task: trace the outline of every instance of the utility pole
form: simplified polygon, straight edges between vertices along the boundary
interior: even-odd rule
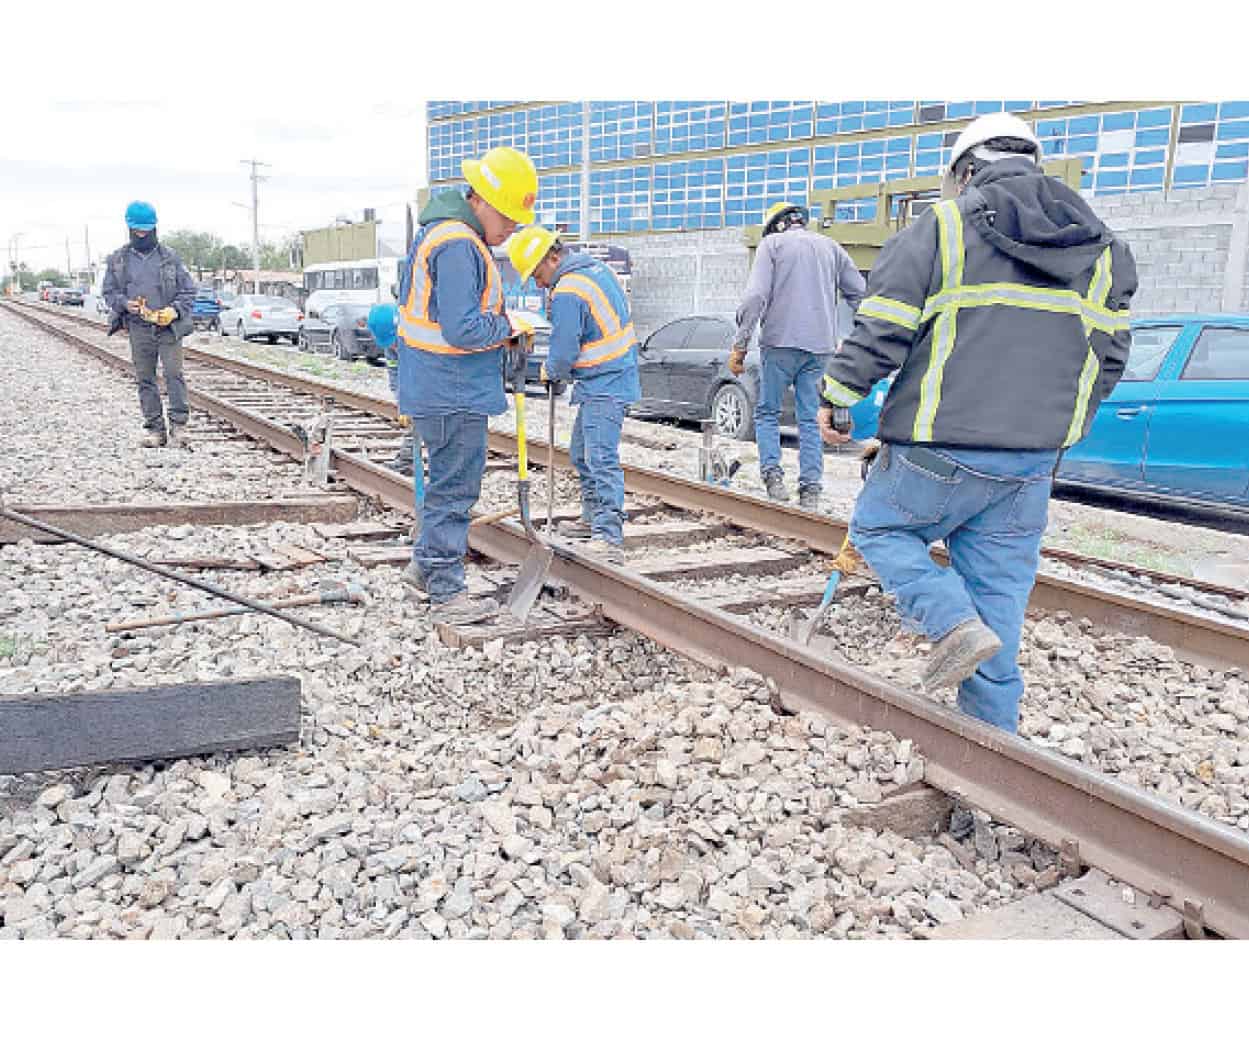
[[[254,280],[254,292],[260,295],[260,265],[258,224],[258,185],[260,181],[268,179],[259,175],[257,167],[270,166],[270,164],[253,159],[239,161],[243,164],[251,166],[252,198],[253,246]]]
[[[70,251],[70,238],[67,236],[65,241],[67,265],[66,270],[67,274],[67,278],[71,286],[73,285],[72,263]]]
[[[89,225],[84,224],[84,244],[86,256],[86,268],[88,273],[88,277],[94,282],[94,271],[92,267],[91,256],[89,241]]]

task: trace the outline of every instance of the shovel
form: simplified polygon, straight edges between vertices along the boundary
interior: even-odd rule
[[[838,586],[843,574],[853,571],[860,558],[851,543],[847,532],[837,556],[832,563],[832,571],[827,582],[819,605],[809,621],[797,611],[791,616],[790,627],[791,636],[808,646],[814,634],[821,626],[833,602]]]
[[[525,350],[517,349],[511,358],[516,416],[518,463],[518,503],[522,525],[533,546],[522,564],[508,599],[508,610],[520,621],[525,621],[544,584],[554,558],[554,550],[542,542],[533,526],[530,507],[530,490],[528,477],[525,423],[525,371],[527,359]]]

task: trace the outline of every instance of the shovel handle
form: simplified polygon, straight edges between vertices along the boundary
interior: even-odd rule
[[[474,527],[494,522],[512,517],[520,512],[519,506],[512,506],[504,509],[474,517],[470,520],[470,527]]]

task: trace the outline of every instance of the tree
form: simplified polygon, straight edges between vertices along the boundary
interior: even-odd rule
[[[47,281],[56,287],[65,287],[69,286],[70,282],[68,277],[58,270],[49,268],[40,271],[33,276],[33,280],[36,285],[40,282]],[[24,284],[28,280],[26,275],[23,275],[22,280]]]
[[[249,253],[233,245],[226,245],[221,249],[220,266],[225,269],[234,270],[244,270],[252,267]]]
[[[195,270],[201,279],[206,271],[214,271],[223,265],[223,243],[221,239],[210,233],[182,229],[163,236],[163,242],[177,253],[189,270]]]

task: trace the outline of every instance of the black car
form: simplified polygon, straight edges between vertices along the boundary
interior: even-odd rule
[[[320,353],[324,350],[342,360],[352,360],[359,357],[369,360],[380,360],[383,355],[368,328],[367,320],[372,304],[330,303],[318,314],[310,311],[300,322],[297,344],[300,350]]]
[[[736,326],[733,320],[717,316],[697,316],[674,320],[654,331],[638,350],[642,399],[630,406],[629,414],[638,418],[714,419],[718,433],[741,440],[751,440],[754,434],[753,410],[758,397],[760,362],[756,331],[746,355],[746,372],[739,378],[729,371],[727,361]],[[781,426],[796,426],[794,393],[789,387],[782,402]]]
[[[77,306],[81,307],[83,304],[83,294],[81,290],[76,288],[65,288],[60,290],[57,302],[62,305],[69,306]]]

